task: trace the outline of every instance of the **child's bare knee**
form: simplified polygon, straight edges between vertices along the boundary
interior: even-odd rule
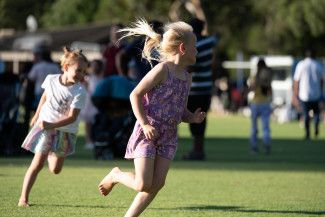
[[[136,182],[135,190],[139,192],[145,192],[149,191],[152,185],[151,183],[142,181],[138,181],[140,182]]]

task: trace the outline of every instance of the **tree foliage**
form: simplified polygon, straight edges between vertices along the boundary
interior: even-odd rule
[[[323,43],[325,36],[325,15],[323,12],[325,8],[325,1],[321,0],[310,0],[306,1],[300,0],[280,0],[276,1],[272,0],[265,0],[261,1],[251,0],[231,1],[223,0],[215,1],[201,0],[202,4],[207,15],[211,31],[220,33],[220,49],[226,49],[230,55],[234,56],[237,50],[241,50],[248,55],[255,54],[288,54],[299,55],[308,47],[313,47],[317,49],[319,54],[325,55],[325,47]]]
[[[9,28],[22,29],[26,29],[26,19],[29,15],[33,15],[38,19],[41,17],[50,6],[53,2],[53,0],[14,0],[16,1],[10,0],[0,0],[0,28]]]
[[[150,20],[155,19],[161,20],[166,22],[168,19],[167,15],[169,10],[169,6],[172,1],[170,0],[159,1],[149,0],[133,1],[135,0],[121,0],[117,1],[111,0],[101,0],[95,18],[97,21],[102,22],[115,23],[113,22],[127,23],[135,21],[135,18],[140,17],[144,17]]]
[[[319,0],[299,1],[283,0],[279,1],[265,0],[263,1],[254,1],[254,8],[264,25],[264,33],[266,40],[265,40],[267,47],[269,47],[271,51],[282,52],[287,52],[297,54],[308,47],[318,47],[319,51],[324,50],[324,45],[318,43],[323,40],[325,35],[325,16],[322,11],[325,9],[325,1]]]
[[[45,13],[42,17],[42,22],[43,26],[50,28],[62,26],[86,24],[92,22],[95,14],[98,8],[99,0],[90,0],[92,1],[84,0],[68,0],[70,1],[62,0],[56,0],[52,5],[49,11]]]
[[[219,36],[219,47],[222,49],[228,49],[228,53],[232,56],[234,56],[237,50],[242,50],[244,51],[248,50],[246,42],[249,31],[249,26],[254,24],[256,21],[255,13],[252,11],[251,2],[248,0],[234,1],[220,0],[212,2],[208,0],[202,0],[202,6],[206,14],[209,26],[209,33],[217,33]]]
[[[242,0],[238,1],[220,0],[215,1],[207,0],[201,0],[201,5],[205,13],[210,33],[217,33],[219,37],[219,49],[225,51],[233,57],[238,50],[242,51],[248,56],[254,54],[300,54],[302,50],[310,46],[316,47],[321,55],[325,55],[325,16],[325,0],[260,0]],[[127,24],[133,21],[138,17],[144,17],[149,20],[156,19],[166,22],[170,20],[169,16],[170,6],[177,0],[118,0],[68,0],[0,0],[0,27],[13,27],[17,29],[26,29],[25,19],[31,13],[40,21],[39,26],[45,28],[88,24],[96,22],[107,23],[114,23],[119,22]],[[179,8],[178,13],[181,19],[187,21],[191,14],[186,9],[184,0],[178,0],[183,6]]]

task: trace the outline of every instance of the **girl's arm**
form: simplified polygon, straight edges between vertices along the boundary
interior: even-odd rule
[[[157,136],[157,131],[150,125],[143,108],[142,101],[143,96],[154,87],[161,83],[167,79],[167,73],[164,67],[164,63],[160,63],[147,73],[147,74],[140,82],[135,88],[130,95],[130,99],[133,111],[135,116],[139,122],[144,131],[145,137],[149,139],[153,139]]]
[[[44,91],[39,102],[37,109],[30,123],[30,126],[33,126],[36,122],[38,119],[40,111],[42,107],[46,100],[46,96],[45,91]]]
[[[72,110],[71,108],[67,117],[56,122],[52,122],[52,123],[44,121],[43,120],[40,124],[40,127],[43,129],[50,129],[62,127],[70,124],[77,120],[78,116],[80,112],[80,109],[72,108]]]

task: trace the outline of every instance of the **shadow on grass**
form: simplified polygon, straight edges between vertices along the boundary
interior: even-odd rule
[[[295,210],[273,210],[253,209],[247,209],[243,207],[237,206],[227,206],[207,205],[204,205],[200,206],[181,207],[173,208],[165,208],[168,210],[196,210],[200,211],[205,210],[225,211],[230,212],[250,213],[265,213],[272,214],[270,213],[283,214],[288,214],[307,215],[324,215],[325,211],[315,211]],[[154,209],[166,209],[164,208],[151,208]]]
[[[205,211],[203,210],[212,211],[224,211],[229,212],[250,213],[265,213],[272,214],[270,213],[283,214],[287,214],[308,215],[324,215],[325,211],[315,211],[293,210],[274,210],[252,209],[245,209],[244,207],[236,206],[227,206],[207,205],[203,205],[201,206],[177,207],[173,208],[149,208],[147,209],[162,210],[180,210],[201,211]],[[40,207],[53,207],[66,208],[64,207],[71,208],[96,208],[105,209],[110,208],[125,209],[129,207],[114,207],[106,205],[79,205],[57,204],[34,204],[36,205],[31,204],[31,206]]]
[[[260,152],[254,156],[250,152],[250,148],[248,138],[233,138],[217,137],[215,138],[207,138],[205,144],[207,161],[237,163],[257,163],[255,162],[264,163],[314,163],[318,164],[320,163],[325,164],[325,158],[323,157],[325,153],[325,140],[308,140],[310,141],[295,139],[273,139],[271,146],[271,154],[266,156],[263,145],[259,145]],[[179,149],[175,160],[181,160],[184,153],[191,149],[191,144],[192,140],[188,138],[180,138],[179,143]]]
[[[103,209],[112,208],[129,208],[127,207],[114,207],[106,205],[88,205],[90,204],[86,205],[74,205],[70,204],[72,205],[66,204],[31,204],[31,206],[36,207],[51,207],[68,208],[99,208]]]
[[[201,169],[259,170],[291,170],[325,171],[325,140],[322,139],[306,141],[301,139],[286,139],[276,138],[272,140],[272,150],[270,155],[265,155],[262,144],[260,147],[260,153],[256,155],[250,154],[249,147],[248,138],[211,137],[206,139],[205,146],[207,160],[202,162],[186,161],[182,161],[182,155],[191,149],[192,138],[180,138],[178,151],[175,157],[173,167],[176,168]],[[76,153],[68,157],[70,166],[96,167],[105,166],[110,161],[95,161],[93,150],[85,150],[83,147],[84,141],[84,137],[80,136],[76,147]],[[16,165],[21,164],[26,164],[25,156],[23,159],[12,159]],[[123,159],[114,159],[113,163],[117,162],[121,165],[130,165]],[[0,159],[0,164],[3,162],[7,163],[12,160]],[[33,157],[28,155],[28,161]]]
[[[260,144],[260,153],[256,155],[251,155],[248,138],[211,137],[205,139],[205,147],[207,159],[205,162],[211,162],[248,163],[264,162],[269,163],[321,163],[325,164],[325,158],[323,157],[325,153],[325,140],[321,139],[308,141],[300,139],[272,139],[272,149],[270,155],[265,155],[264,151],[264,147]],[[87,150],[83,149],[84,137],[80,136],[78,140],[77,149],[75,154],[71,156],[71,159],[94,159],[94,155],[92,150]],[[190,150],[191,148],[192,139],[188,138],[180,138],[179,143],[178,150],[174,160],[177,161],[182,161],[182,155]]]

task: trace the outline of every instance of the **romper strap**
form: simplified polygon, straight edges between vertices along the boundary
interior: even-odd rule
[[[187,71],[185,71],[186,79],[187,83],[189,81],[190,77],[190,73]]]
[[[168,65],[169,64],[164,64],[165,67],[166,65],[168,76],[167,80],[168,79],[169,79],[171,75],[170,72]]]

